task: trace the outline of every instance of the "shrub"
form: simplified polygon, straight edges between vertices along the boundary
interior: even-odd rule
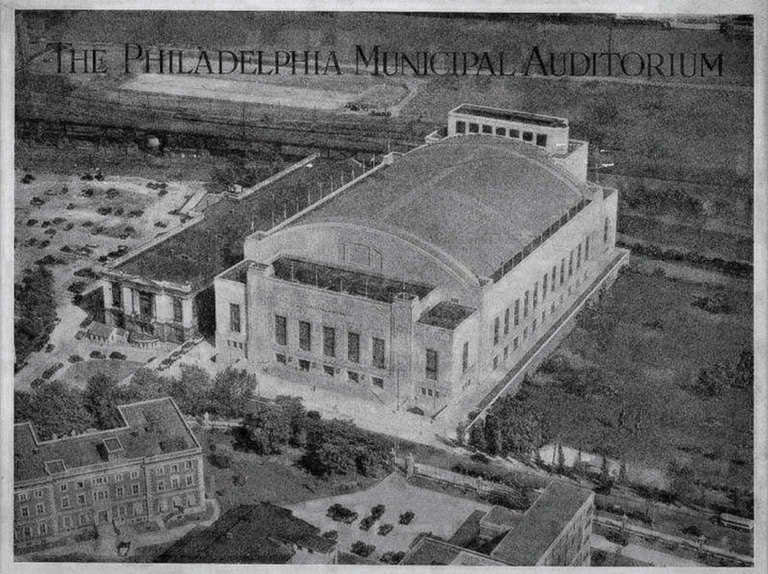
[[[232,460],[231,456],[225,453],[216,452],[209,455],[209,461],[211,464],[213,466],[220,469],[227,469],[231,468],[232,464]]]
[[[405,511],[407,512],[401,514],[399,518],[399,523],[403,525],[407,525],[408,524],[412,521],[415,515],[412,511]]]
[[[355,554],[363,557],[367,557],[375,551],[375,545],[366,544],[361,541],[357,541],[351,545],[351,552]]]

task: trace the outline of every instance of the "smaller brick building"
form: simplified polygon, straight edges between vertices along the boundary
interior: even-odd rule
[[[31,423],[17,423],[14,428],[14,548],[20,551],[64,538],[86,533],[103,524],[139,523],[176,513],[202,510],[205,501],[202,448],[171,397],[134,403],[117,407],[124,421],[121,427],[50,440],[40,441]]]

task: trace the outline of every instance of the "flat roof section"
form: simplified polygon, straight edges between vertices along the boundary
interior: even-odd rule
[[[338,187],[342,171],[349,173],[353,165],[347,160],[339,161],[317,158],[308,165],[297,169],[244,197],[235,199],[226,195],[205,210],[201,221],[115,266],[116,271],[150,280],[165,281],[182,285],[190,284],[195,291],[208,285],[215,276],[234,264],[226,246],[233,237],[241,242],[251,233],[270,229],[275,224],[282,220],[284,205],[289,216],[306,207],[308,192],[314,201],[320,198],[320,185],[325,196],[333,186]]]
[[[534,566],[591,495],[591,491],[559,482],[552,481],[518,523],[499,543],[491,553],[491,557],[511,565]]]
[[[476,309],[464,306],[454,302],[448,301],[444,301],[437,304],[422,314],[418,321],[421,323],[445,329],[454,329],[460,325],[463,321],[474,313]]]
[[[487,118],[513,122],[518,122],[547,127],[558,128],[568,128],[568,123],[566,119],[512,110],[507,110],[470,104],[463,104],[449,112],[451,113],[464,114]]]
[[[421,299],[434,289],[433,287],[421,284],[411,283],[385,277],[303,260],[283,257],[276,260],[272,265],[275,277],[285,281],[294,282],[336,292],[365,297],[374,300],[391,304],[400,293],[406,293]]]

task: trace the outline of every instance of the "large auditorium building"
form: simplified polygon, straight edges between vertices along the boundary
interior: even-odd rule
[[[463,104],[449,113],[448,128],[430,135],[426,144],[406,153],[390,153],[381,164],[268,231],[249,235],[244,246],[245,260],[215,277],[217,364],[222,368],[236,363],[267,372],[286,381],[324,387],[361,396],[390,407],[433,415],[450,406],[475,404],[545,354],[584,302],[610,284],[629,254],[615,247],[617,191],[587,181],[587,142],[571,140],[566,119]]]

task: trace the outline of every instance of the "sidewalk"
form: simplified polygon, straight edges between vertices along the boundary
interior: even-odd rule
[[[591,547],[594,549],[602,550],[608,553],[617,554],[655,566],[699,567],[706,566],[706,564],[686,559],[676,556],[633,544],[623,546],[611,542],[601,535],[592,534],[590,539]]]

